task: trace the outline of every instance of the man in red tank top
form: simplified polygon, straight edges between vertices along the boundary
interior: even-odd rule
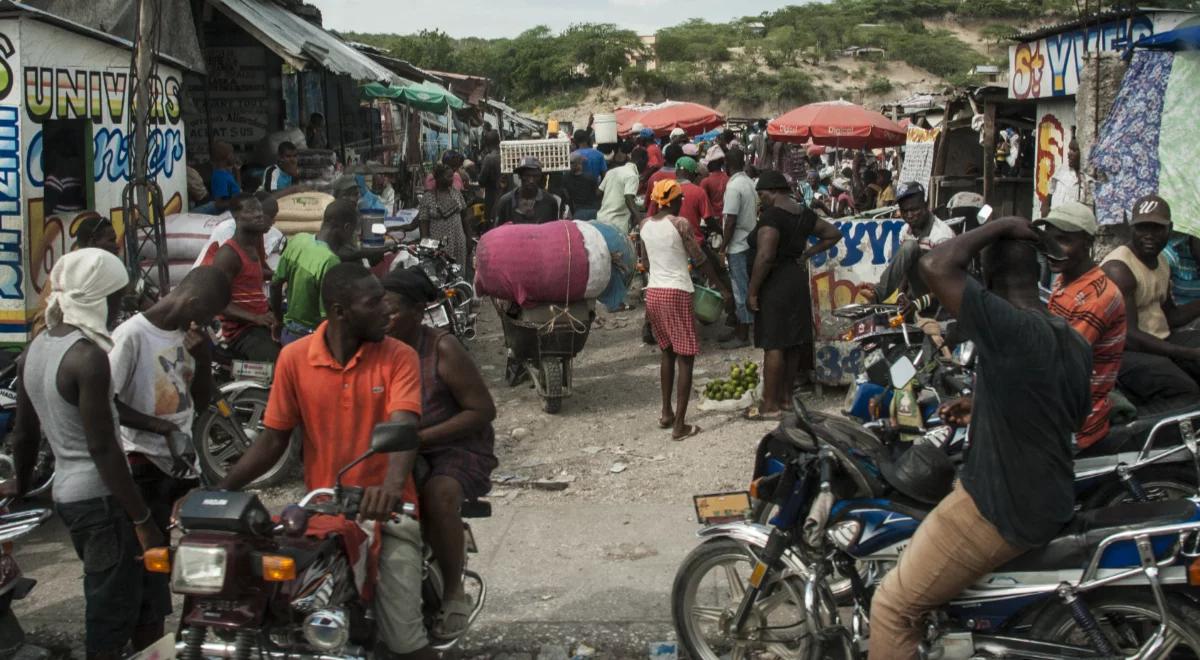
[[[278,207],[273,198],[261,201],[253,196],[244,194],[233,199],[231,210],[236,224],[234,236],[218,246],[214,245],[205,257],[203,264],[215,266],[229,277],[232,284],[232,300],[220,316],[222,338],[236,357],[255,362],[275,362],[281,347],[274,337],[277,323],[270,310],[264,287],[266,279],[266,257],[262,238],[273,224]]]

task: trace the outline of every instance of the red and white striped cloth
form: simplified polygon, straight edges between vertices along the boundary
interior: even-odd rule
[[[669,288],[646,288],[645,293],[646,312],[659,347],[664,350],[669,348],[679,355],[694,356],[699,353],[699,343],[693,307],[692,294],[684,290]]]

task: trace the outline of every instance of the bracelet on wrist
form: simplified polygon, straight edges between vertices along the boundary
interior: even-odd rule
[[[152,512],[148,507],[146,514],[142,519],[134,521],[133,523],[135,527],[139,527],[146,524],[150,522],[152,518]]]

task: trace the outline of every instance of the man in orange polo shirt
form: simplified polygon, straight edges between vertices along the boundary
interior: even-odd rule
[[[293,428],[304,428],[304,470],[306,489],[333,487],[338,470],[369,449],[372,427],[383,421],[406,421],[416,424],[421,410],[420,362],[415,350],[385,334],[389,319],[384,306],[384,290],[378,280],[362,265],[348,261],[330,268],[322,283],[322,296],[328,319],[312,334],[287,345],[280,354],[264,420],[265,431],[217,487],[230,490],[240,489],[270,468],[286,451]],[[419,524],[406,516],[398,522],[384,522],[375,604],[381,643],[400,658],[436,658],[427,640],[421,615],[421,541]],[[352,469],[342,478],[345,484],[365,487],[361,510],[361,519],[388,521],[401,502],[416,502],[416,491],[410,475],[417,451],[375,456]]]

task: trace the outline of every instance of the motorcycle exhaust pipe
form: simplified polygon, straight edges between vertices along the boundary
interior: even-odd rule
[[[365,655],[349,652],[344,655],[314,654],[306,653],[294,653],[276,650],[254,649],[250,656],[257,658],[265,658],[269,660],[366,660]],[[227,658],[232,659],[238,657],[236,651],[236,644],[231,642],[211,641],[205,641],[201,646],[201,653],[203,657]],[[184,642],[176,642],[176,653],[183,653],[186,649]]]

